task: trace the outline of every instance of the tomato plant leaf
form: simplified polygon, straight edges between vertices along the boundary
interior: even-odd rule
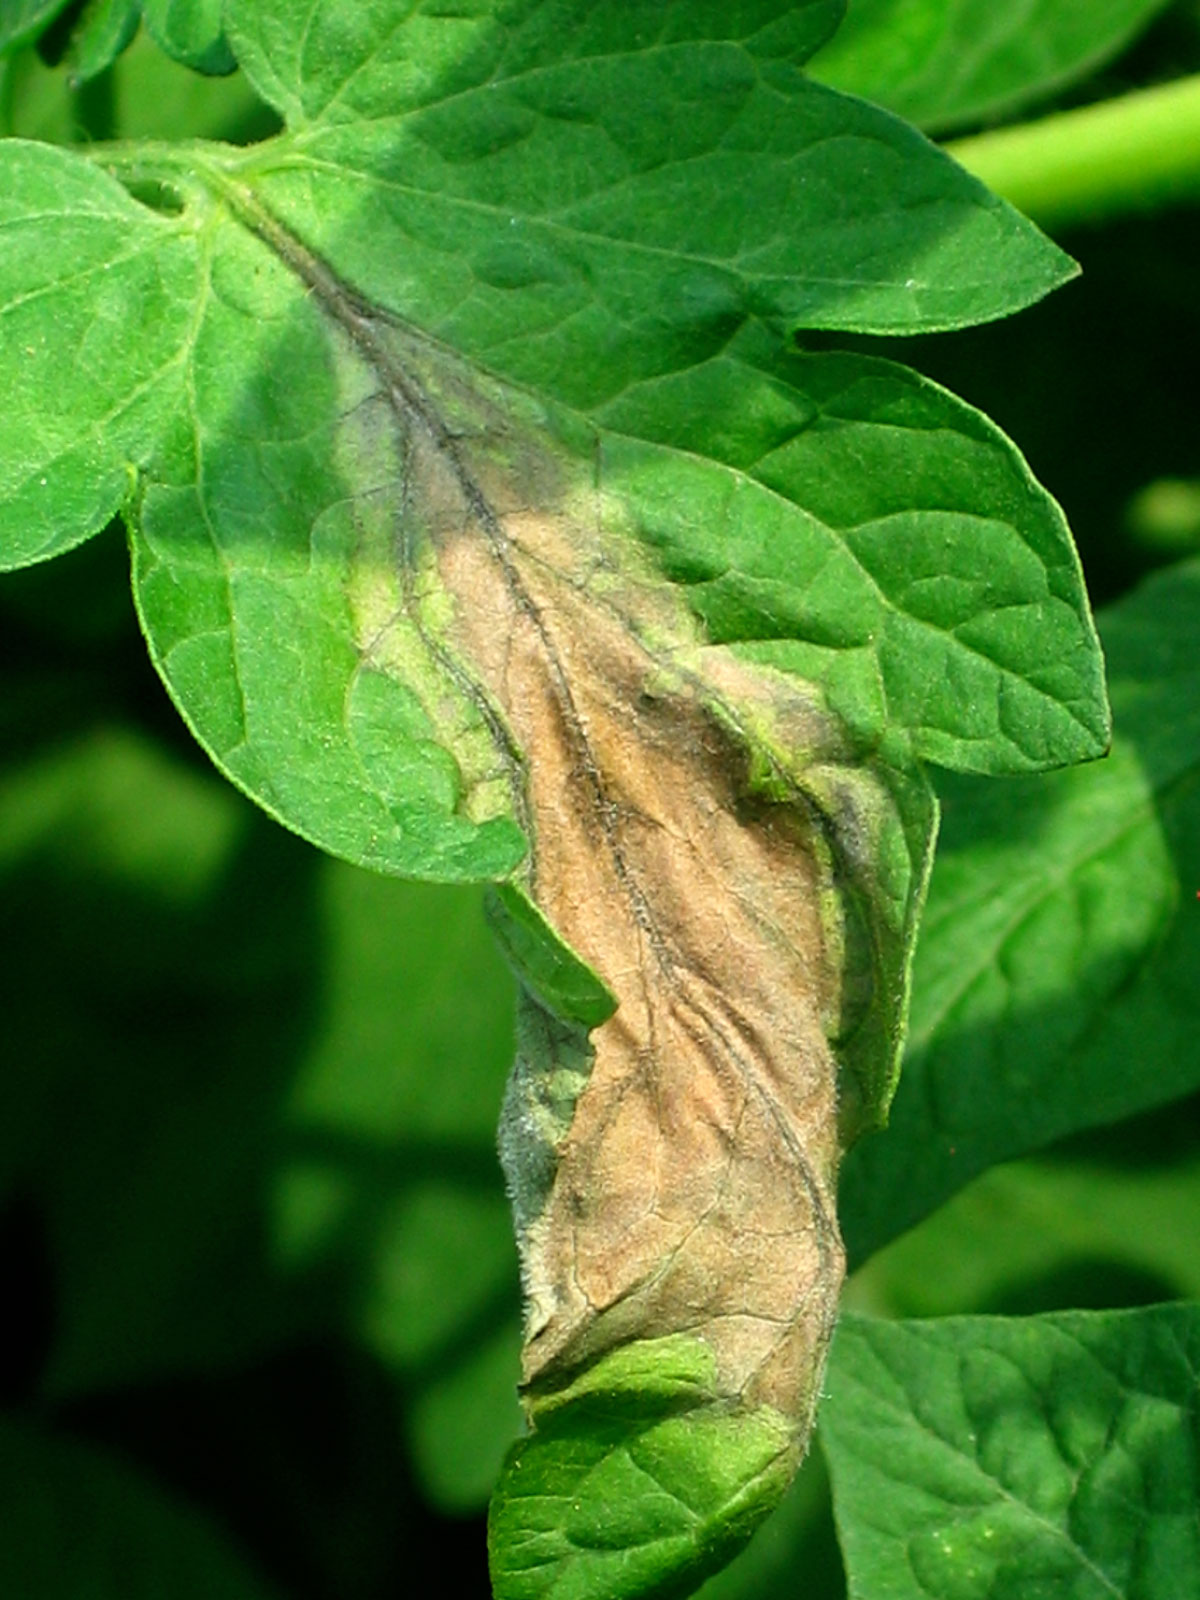
[[[1185,1304],[1126,1311],[1064,1313],[1021,1319],[969,1317],[901,1323],[847,1316],[838,1330],[821,1428],[852,1597],[888,1595],[900,1600],[980,1594],[1000,1596],[1052,1593],[1090,1600],[1134,1593],[1163,1598],[1195,1594],[1200,1552],[1196,1507],[1200,1492],[1200,1309]]]
[[[1191,560],[1152,578],[1101,616],[1118,731],[1112,754],[1104,764],[1028,783],[942,784],[946,799],[943,839],[921,935],[908,1059],[887,1135],[851,1151],[842,1174],[842,1217],[852,1258],[858,1260],[933,1209],[971,1177],[988,1167],[1079,1129],[1119,1119],[1200,1087],[1195,1038],[1199,1019],[1192,975],[1200,959],[1193,882],[1200,845],[1193,797],[1200,756],[1196,643],[1200,635],[1200,564]]]
[[[514,1449],[493,1500],[488,1524],[496,1600],[582,1600],[586,1597],[682,1593],[736,1552],[786,1487],[794,1466],[794,1436],[786,1421],[766,1408],[748,1414],[720,1402],[710,1350],[700,1341],[679,1335],[618,1350],[598,1363],[555,1401],[534,1407],[538,1434]]]
[[[194,242],[175,225],[141,204],[92,162],[42,144],[8,139],[0,148],[4,171],[0,212],[5,248],[0,254],[0,325],[9,394],[0,419],[0,565],[15,568],[53,555],[95,534],[134,492],[133,462],[149,460],[165,421],[182,399],[182,363],[198,289]],[[53,408],[44,404],[47,393],[56,395]]]
[[[518,1057],[501,1120],[527,1303],[523,1379],[535,1428],[497,1492],[492,1558],[499,1582],[610,1585],[628,1597],[688,1580],[720,1560],[764,1513],[806,1447],[844,1263],[833,1201],[842,1149],[884,1118],[894,1085],[935,803],[920,763],[1026,771],[1100,753],[1108,736],[1099,653],[1063,520],[997,430],[934,386],[867,359],[782,355],[783,334],[803,325],[873,331],[953,326],[999,315],[1045,293],[1074,269],[1037,231],[886,114],[813,85],[797,69],[836,17],[836,5],[674,3],[648,35],[626,8],[520,3],[472,18],[379,5],[231,4],[221,15],[249,76],[290,119],[285,134],[246,151],[197,144],[109,146],[100,159],[190,294],[174,302],[137,370],[138,426],[112,426],[130,364],[113,344],[102,348],[103,488],[81,532],[68,497],[16,549],[28,561],[94,529],[119,499],[132,547],[135,599],[152,656],[182,714],[223,771],[281,821],[351,862],[414,877],[501,880],[491,899],[501,943],[522,980]],[[551,1566],[530,1577],[523,1554],[545,1500],[522,1486],[554,1483],[583,1505],[583,1477],[626,1484],[615,1560],[593,1569],[585,1513],[550,1539]],[[38,326],[44,360],[77,365],[93,334],[48,301]],[[694,1480],[700,1496],[646,1566],[631,1558],[666,1494]],[[15,334],[36,270],[19,262],[9,306]]]
[[[629,398],[596,430],[505,392],[489,403],[495,450],[541,457],[600,522],[615,514],[676,578],[686,577],[711,640],[729,639],[742,658],[816,682],[859,740],[899,766],[918,754],[986,770],[1021,768],[1098,753],[1107,738],[1101,678],[1077,565],[1061,518],[1000,437],[967,408],[891,367],[815,360],[781,370],[814,381],[814,394],[723,360]],[[514,866],[520,847],[505,820],[512,804],[512,761],[458,668],[430,653],[430,620],[403,621],[405,590],[433,616],[439,598],[391,571],[394,533],[386,487],[405,479],[399,447],[381,423],[390,401],[380,373],[415,363],[453,389],[466,416],[468,379],[434,347],[411,341],[402,355],[386,318],[360,315],[350,295],[293,243],[290,264],[228,220],[214,225],[210,270],[215,282],[255,286],[209,294],[197,327],[191,392],[198,438],[181,437],[174,489],[146,486],[137,545],[138,602],[163,674],[205,743],[234,776],[280,816],[350,858],[424,874],[497,876]],[[754,482],[743,457],[731,466],[688,443],[679,417],[727,414],[741,380],[761,417],[762,482]],[[844,460],[865,449],[875,454],[874,494],[837,487]],[[928,436],[941,445],[915,482],[927,503],[906,502],[895,467],[916,461]],[[544,441],[555,430],[599,478],[600,493]],[[329,335],[338,318],[375,343],[364,359]],[[973,576],[979,537],[989,537],[996,569],[991,584]],[[253,622],[249,607],[291,616],[285,639]],[[279,361],[294,374],[287,408],[275,399]],[[494,421],[501,407],[527,416],[520,435]],[[262,708],[281,703],[290,704],[284,721],[262,725]],[[342,484],[369,461],[370,493]],[[245,542],[253,527],[276,529],[251,552]],[[319,529],[320,563],[308,560],[311,528]],[[451,765],[442,751],[448,729],[457,729]],[[238,372],[236,413],[229,415],[230,379]],[[848,526],[843,543],[820,518]],[[322,296],[303,293],[310,268]],[[426,818],[441,813],[444,843]],[[280,533],[295,528],[290,552]]]
[[[92,0],[81,15],[73,30],[66,52],[66,60],[71,81],[76,84],[90,81],[108,69],[133,40],[142,17],[142,0]]]
[[[60,1600],[86,1594],[98,1600],[128,1600],[132,1573],[139,1590],[170,1600],[185,1600],[198,1594],[219,1594],[229,1600],[265,1600],[274,1592],[248,1568],[221,1533],[200,1514],[102,1452],[5,1419],[0,1424],[0,1579],[6,1593]]]
[[[237,63],[225,39],[223,29],[223,0],[142,0],[142,10],[147,29],[157,44],[173,59],[204,73],[223,74],[234,70]]]
[[[0,14],[0,50],[7,50],[35,39],[66,7],[67,0],[11,0]]]
[[[1082,8],[1068,0],[1035,0],[1022,6],[997,7],[988,0],[853,0],[841,29],[811,64],[814,75],[828,85],[882,105],[928,130],[940,132],[1009,113],[1086,75],[1115,55],[1167,4],[1167,0],[1092,0]]]
[[[648,35],[636,14],[614,6],[522,4],[433,33],[423,10],[401,20],[391,7],[367,8],[357,28],[301,27],[311,7],[291,4],[232,6],[228,27],[253,82],[287,116],[294,136],[250,159],[260,200],[375,305],[408,319],[497,372],[581,407],[611,396],[631,381],[715,352],[749,316],[801,327],[907,332],[954,327],[1005,314],[1040,297],[1073,274],[1068,257],[904,123],[814,84],[799,71],[826,5],[787,7],[774,0],[728,8],[697,0],[671,5]],[[291,40],[306,40],[302,62]]]

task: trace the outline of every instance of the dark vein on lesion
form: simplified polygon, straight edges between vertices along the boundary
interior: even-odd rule
[[[642,892],[629,874],[617,837],[619,812],[593,754],[566,671],[542,611],[522,581],[503,522],[464,460],[458,440],[410,372],[406,372],[379,332],[385,320],[334,273],[333,269],[292,234],[248,188],[225,181],[222,186],[239,219],[287,264],[344,332],[379,380],[396,415],[423,432],[452,473],[471,519],[483,534],[517,611],[535,627],[544,650],[546,667],[554,687],[565,732],[572,745],[579,768],[590,786],[614,867],[633,904],[638,923],[657,946],[653,916]],[[509,765],[515,805],[530,842],[530,889],[536,896],[536,829],[532,827],[525,758],[497,707],[480,684],[423,625],[412,591],[415,568],[411,539],[418,519],[410,514],[413,473],[405,473],[398,527],[401,578],[409,614],[431,654],[476,705]]]

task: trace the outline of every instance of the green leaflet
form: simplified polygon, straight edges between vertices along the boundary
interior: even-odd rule
[[[50,557],[97,533],[134,491],[134,465],[151,460],[165,420],[181,405],[183,367],[199,287],[194,239],[187,231],[137,204],[124,188],[88,161],[49,146],[12,140],[0,146],[4,177],[0,192],[0,329],[9,394],[0,423],[0,562],[10,568]]]
[[[314,123],[392,117],[500,79],[535,72],[564,61],[582,64],[609,56],[626,57],[636,71],[636,58],[694,42],[733,40],[767,59],[803,62],[834,30],[844,9],[843,0],[740,0],[732,6],[712,0],[679,0],[652,13],[631,11],[617,0],[582,5],[579,0],[511,0],[503,6],[467,5],[450,14],[437,5],[397,6],[393,0],[366,0],[347,13],[328,0],[315,9],[304,0],[276,0],[261,6],[251,2],[228,7],[239,60],[262,94],[295,128]]]
[[[237,63],[223,35],[223,0],[142,0],[142,8],[147,29],[158,45],[171,57],[201,72],[219,75],[233,71]]]
[[[794,1440],[788,1423],[767,1409],[748,1413],[730,1407],[715,1390],[712,1356],[701,1342],[679,1336],[618,1351],[599,1363],[566,1392],[534,1406],[537,1435],[513,1448],[491,1505],[489,1528],[495,1600],[595,1600],[599,1597],[682,1594],[735,1553],[784,1490],[794,1468]]]
[[[895,1600],[987,1594],[999,1598],[1047,1592],[1083,1600],[1131,1594],[1159,1597],[1196,1595],[1200,1556],[1196,1508],[1200,1492],[1200,1310],[1177,1304],[1122,1312],[1068,1313],[1023,1319],[968,1317],[899,1324],[846,1316],[835,1345],[822,1428],[852,1597],[895,1596]]]
[[[1165,6],[1167,0],[1091,0],[1083,8],[1069,0],[1037,0],[1022,6],[996,6],[989,0],[853,0],[842,28],[812,64],[814,75],[829,85],[883,105],[927,130],[940,132],[1009,113],[1088,74],[1116,54]]]
[[[527,1],[464,38],[427,40],[428,17],[372,27],[349,39],[336,35],[338,78],[330,78],[318,34],[304,33],[320,96],[303,110],[260,58],[283,25],[300,34],[294,6],[232,8],[230,30],[253,81],[287,116],[295,136],[249,158],[256,191],[277,216],[340,269],[369,301],[412,321],[497,372],[583,407],[609,399],[630,382],[717,353],[747,317],[766,318],[788,326],[899,333],[955,327],[1005,314],[1044,295],[1074,273],[1068,258],[904,123],[814,84],[798,69],[814,43],[806,9],[760,0],[741,12],[694,3],[671,6],[665,38],[640,39],[615,8],[602,8],[565,61],[561,42],[592,9],[579,0],[564,9]],[[393,63],[407,45],[422,68],[417,86]],[[397,72],[396,101],[381,95],[387,66]]]
[[[978,1172],[1081,1128],[1117,1120],[1194,1090],[1198,1083],[1194,973],[1200,955],[1192,881],[1198,848],[1193,795],[1200,754],[1196,644],[1200,634],[1200,566],[1193,560],[1164,571],[1100,615],[1117,727],[1112,757],[1100,765],[1027,784],[1017,779],[986,786],[944,780],[945,827],[916,965],[915,1007],[903,1082],[887,1135],[851,1153],[844,1168],[842,1211],[851,1258],[859,1260],[929,1212]]]

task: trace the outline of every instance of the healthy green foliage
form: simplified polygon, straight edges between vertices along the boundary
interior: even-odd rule
[[[67,0],[11,0],[0,14],[0,49],[7,49],[37,37],[65,7]]]
[[[747,1414],[717,1401],[712,1355],[700,1341],[682,1336],[631,1346],[600,1361],[566,1391],[534,1409],[535,1437],[515,1446],[491,1506],[489,1535],[494,1552],[493,1579],[498,1600],[588,1600],[599,1595],[686,1593],[698,1578],[730,1558],[777,1501],[792,1474],[792,1439],[786,1420],[765,1410]]]
[[[366,296],[503,374],[579,406],[594,405],[636,380],[714,354],[749,315],[801,326],[896,332],[953,327],[1005,314],[1051,290],[1072,270],[1056,250],[898,121],[829,94],[798,71],[835,8],[821,0],[791,9],[767,0],[732,10],[696,0],[670,7],[658,38],[621,6],[513,6],[503,27],[490,16],[442,33],[430,51],[427,17],[388,22],[390,6],[364,6],[355,32],[308,30],[302,63],[292,45],[308,6],[233,6],[228,20],[244,69],[293,130],[292,142],[261,151],[251,165],[259,197]],[[392,66],[397,56],[421,63],[415,82]]]
[[[1025,1319],[953,1318],[919,1324],[845,1317],[835,1345],[823,1429],[853,1599],[1060,1594],[1078,1600],[1135,1594],[1189,1597],[1200,1592],[1200,1404],[1200,1312],[1192,1305],[1108,1313],[1070,1313]]]
[[[1086,6],[1057,0],[1034,0],[1022,5],[995,5],[992,0],[849,0],[845,24],[812,65],[816,76],[832,86],[882,105],[929,131],[941,132],[1010,113],[1088,74],[1114,55],[1166,6],[1167,0],[1087,0]]]
[[[1035,1149],[1073,1130],[1119,1119],[1200,1088],[1195,985],[1200,947],[1192,880],[1199,844],[1192,793],[1200,758],[1196,640],[1200,633],[1200,566],[1193,560],[1170,569],[1103,614],[1102,627],[1116,727],[1113,755],[1102,764],[1042,779],[1031,788],[1022,780],[983,785],[945,782],[943,836],[923,926],[907,1060],[888,1135],[850,1154],[844,1175],[842,1215],[852,1256],[861,1259],[943,1202],[960,1185],[992,1164]],[[914,1172],[909,1151],[922,1150],[920,1168]]]
[[[172,58],[205,73],[223,73],[233,71],[237,64],[223,35],[223,0],[142,0],[142,9],[146,27],[156,42]]]
[[[884,1118],[894,1084],[937,813],[924,763],[945,768],[946,844],[917,970],[910,1063],[891,1129],[847,1157],[840,1215],[859,1260],[994,1161],[1195,1088],[1194,936],[1186,917],[1200,568],[1181,565],[1106,614],[1118,743],[1105,765],[1047,779],[1030,775],[1104,754],[1110,731],[1100,655],[1067,523],[1005,436],[974,408],[892,360],[830,350],[824,334],[931,333],[1009,315],[1071,278],[1073,261],[898,118],[814,82],[801,69],[839,24],[839,0],[514,1],[454,8],[393,0],[107,0],[73,17],[63,69],[126,140],[70,152],[18,137],[0,144],[0,565],[32,569],[124,518],[150,659],[217,767],[270,814],[343,861],[323,861],[110,712],[94,681],[32,670],[1,715],[0,852],[15,1001],[6,1011],[15,1066],[0,1083],[0,1180],[35,1207],[54,1250],[57,1318],[35,1394],[52,1408],[182,1375],[212,1385],[299,1342],[344,1342],[373,1376],[354,1413],[377,1439],[402,1430],[423,1495],[452,1512],[474,1509],[496,1481],[489,1542],[498,1600],[625,1600],[685,1593],[731,1558],[786,1491],[821,1383],[821,1340],[785,1408],[730,1383],[702,1294],[664,1337],[639,1328],[526,1386],[527,1437],[516,1445],[517,1264],[491,1140],[512,1039],[512,987],[480,911],[521,989],[519,1051],[566,1146],[598,1041],[635,1028],[630,984],[702,977],[737,945],[721,999],[746,1003],[746,1038],[782,1036],[790,989],[753,1012],[745,1001],[777,942],[766,889],[809,903],[841,982],[813,1003],[841,1076],[820,1159],[788,1145],[787,1182],[836,1167],[840,1145]],[[1194,1571],[1195,1391],[1194,1314],[1170,1307],[1136,1314],[903,1324],[847,1316],[829,1376],[827,1447],[854,1593],[1029,1594],[1047,1574],[1082,1597],[1127,1585],[1176,1600]],[[706,827],[713,750],[736,835],[811,856],[810,877],[723,880],[720,852],[682,828],[669,855],[705,867],[683,923],[630,894],[645,951],[610,964],[559,922],[597,898],[590,857],[571,863],[552,918],[530,857],[553,843],[554,806],[530,800],[554,739],[523,734],[518,630],[539,614],[545,641],[581,607],[558,706],[567,734],[556,805],[570,813],[605,709]],[[1039,94],[1111,51],[1155,6],[1040,4],[1012,50],[967,7],[863,4],[822,59],[868,87],[879,49],[911,114],[934,125]],[[545,575],[551,604],[485,608],[453,567],[461,531]],[[801,1481],[772,1537],[717,1583],[728,1600],[787,1585],[811,1487]],[[147,84],[188,134],[266,127],[252,88],[286,123],[259,145],[143,139]],[[197,1543],[169,1514],[178,1581],[248,1595]],[[354,1523],[325,1542],[328,1593],[368,1594]],[[555,1183],[555,1162],[508,1174],[522,1242]],[[616,807],[601,764],[591,834],[676,815]],[[611,619],[640,663],[637,696],[601,669]],[[60,7],[6,10],[0,50],[35,37]],[[32,570],[11,581],[18,642],[39,594],[60,595]],[[181,64],[214,74],[211,123],[189,112]],[[706,946],[692,966],[662,960],[663,930]],[[527,1359],[542,1311],[525,1249]],[[811,1299],[834,1305],[841,1257],[834,1247]],[[968,72],[947,75],[927,39],[936,24]],[[487,628],[509,635],[509,666],[489,678]],[[81,737],[63,711],[79,699],[102,723]],[[1095,1499],[1066,1502],[1079,1465],[1093,1472]],[[18,1593],[28,1548],[0,1537]],[[784,1267],[817,1230],[798,1227],[779,1248]],[[681,745],[702,758],[681,782],[669,762]],[[126,1515],[97,1490],[109,1536]]]
[[[85,9],[72,33],[66,54],[66,58],[73,83],[85,83],[105,72],[132,41],[141,19],[141,0],[95,0]]]

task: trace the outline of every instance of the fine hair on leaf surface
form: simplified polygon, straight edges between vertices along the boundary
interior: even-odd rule
[[[498,1600],[682,1593],[731,1556],[778,1501],[809,1443],[845,1268],[835,1191],[843,1152],[886,1121],[904,1040],[912,956],[938,819],[926,761],[973,774],[1027,774],[1101,755],[1109,735],[1102,666],[1074,546],[1061,513],[998,428],[936,384],[874,355],[798,352],[797,331],[933,332],[1010,314],[1071,278],[1071,260],[902,121],[809,80],[801,68],[841,16],[837,0],[676,0],[653,7],[530,0],[451,13],[432,5],[230,0],[229,5],[145,5],[148,32],[174,60],[214,75],[237,65],[288,126],[258,146],[132,142],[76,153],[7,140],[0,193],[0,336],[14,395],[0,422],[0,538],[6,566],[34,565],[125,518],[139,621],[169,695],[219,770],[282,824],[345,861],[397,876],[490,885],[485,912],[518,983],[516,1060],[501,1113],[500,1152],[516,1224],[526,1310],[521,1389],[530,1430],[509,1455],[492,1504],[491,1557]]]

